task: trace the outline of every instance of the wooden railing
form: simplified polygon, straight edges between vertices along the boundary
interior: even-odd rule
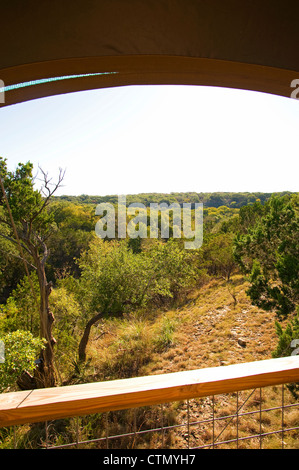
[[[299,382],[299,356],[290,356],[290,357],[266,360],[235,365],[223,366],[190,371],[110,381],[34,390],[7,393],[0,395],[0,427],[37,422],[104,412],[159,404],[238,391],[289,383]]]

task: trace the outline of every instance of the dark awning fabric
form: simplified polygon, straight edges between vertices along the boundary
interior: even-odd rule
[[[181,84],[221,86],[250,89],[288,96],[292,93],[291,81],[299,78],[299,3],[294,1],[262,0],[63,0],[41,1],[37,0],[11,0],[7,2],[1,2],[0,53],[0,78],[6,87],[30,81],[74,75],[87,75],[82,77],[40,83],[34,86],[25,86],[7,91],[2,106],[48,95],[101,87],[140,84]]]

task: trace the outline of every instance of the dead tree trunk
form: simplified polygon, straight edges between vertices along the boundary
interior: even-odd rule
[[[52,329],[54,321],[54,316],[49,307],[49,298],[52,288],[52,283],[47,282],[45,271],[45,256],[43,260],[35,260],[37,267],[37,271],[40,290],[40,304],[39,308],[40,318],[40,337],[46,340],[45,348],[41,351],[40,358],[40,362],[38,365],[38,370],[37,377],[41,387],[54,387],[56,380],[54,362],[54,353],[53,349],[56,341],[52,333]]]
[[[86,349],[88,342],[92,326],[96,323],[103,317],[103,313],[98,313],[93,317],[89,320],[85,327],[83,335],[79,344],[78,353],[80,363],[81,362],[85,362],[86,360]]]
[[[52,283],[47,281],[45,269],[45,265],[48,255],[47,245],[43,244],[43,256],[41,256],[36,247],[31,244],[27,244],[33,257],[38,278],[40,298],[39,304],[40,326],[40,337],[46,340],[45,344],[45,348],[41,350],[37,368],[35,373],[35,377],[37,384],[37,388],[48,387],[54,387],[56,382],[56,377],[54,363],[54,348],[56,341],[52,333],[52,329],[54,321],[54,316],[49,307],[49,298],[52,288]]]
[[[36,262],[37,266],[37,271],[40,290],[40,301],[39,305],[40,323],[40,337],[46,339],[45,348],[41,350],[36,368],[33,376],[24,370],[24,372],[17,382],[20,388],[24,390],[40,388],[54,387],[56,383],[56,377],[54,361],[54,348],[56,341],[52,333],[52,329],[54,321],[54,316],[49,307],[49,297],[52,287],[52,282],[48,283],[43,266],[40,262]]]

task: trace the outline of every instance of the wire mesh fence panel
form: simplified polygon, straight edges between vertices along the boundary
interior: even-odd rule
[[[83,416],[15,426],[0,429],[0,448],[40,448],[51,449],[55,448],[118,449],[228,449],[299,448],[299,402],[289,385],[280,385],[199,398],[194,398],[177,402],[92,414]]]

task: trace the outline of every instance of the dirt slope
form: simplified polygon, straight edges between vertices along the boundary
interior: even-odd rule
[[[179,315],[181,320],[173,344],[164,354],[155,357],[153,362],[145,370],[145,374],[156,374],[201,368],[222,366],[272,358],[272,353],[277,343],[275,324],[276,317],[273,312],[267,313],[253,306],[246,294],[247,285],[241,276],[235,276],[231,287],[225,281],[214,281],[200,291],[197,295],[187,306],[172,313],[174,316]],[[261,444],[260,437],[248,439],[248,435],[257,435],[260,431],[259,413],[239,418],[238,434],[244,438],[236,444],[236,418],[225,418],[225,416],[233,416],[236,412],[236,398],[242,413],[248,405],[250,410],[258,409],[261,399],[258,390],[239,392],[238,399],[236,393],[229,397],[225,395],[217,395],[214,402],[214,414],[219,418],[224,417],[212,427],[212,397],[189,400],[189,409],[186,401],[177,405],[175,423],[185,424],[172,432],[169,445],[177,448],[205,446],[209,447],[213,441],[213,435],[216,442],[227,441],[222,447],[259,448]],[[280,428],[280,415],[274,419],[263,415],[262,432]],[[279,434],[269,438],[263,438],[262,446],[272,448],[281,447],[281,439]],[[263,407],[273,403],[280,396],[275,387],[263,397]],[[296,448],[296,440],[290,435],[288,443],[284,441],[286,447]],[[191,424],[187,433],[187,415]],[[292,419],[298,422],[298,411]]]
[[[187,306],[171,313],[179,318],[180,322],[175,334],[174,343],[163,355],[157,356],[148,368],[146,374],[162,373],[246,362],[271,358],[271,354],[277,342],[277,337],[275,329],[275,314],[271,312],[265,312],[252,305],[246,293],[247,285],[240,276],[235,276],[231,285],[224,281],[214,281],[197,293],[196,297],[189,302]]]

